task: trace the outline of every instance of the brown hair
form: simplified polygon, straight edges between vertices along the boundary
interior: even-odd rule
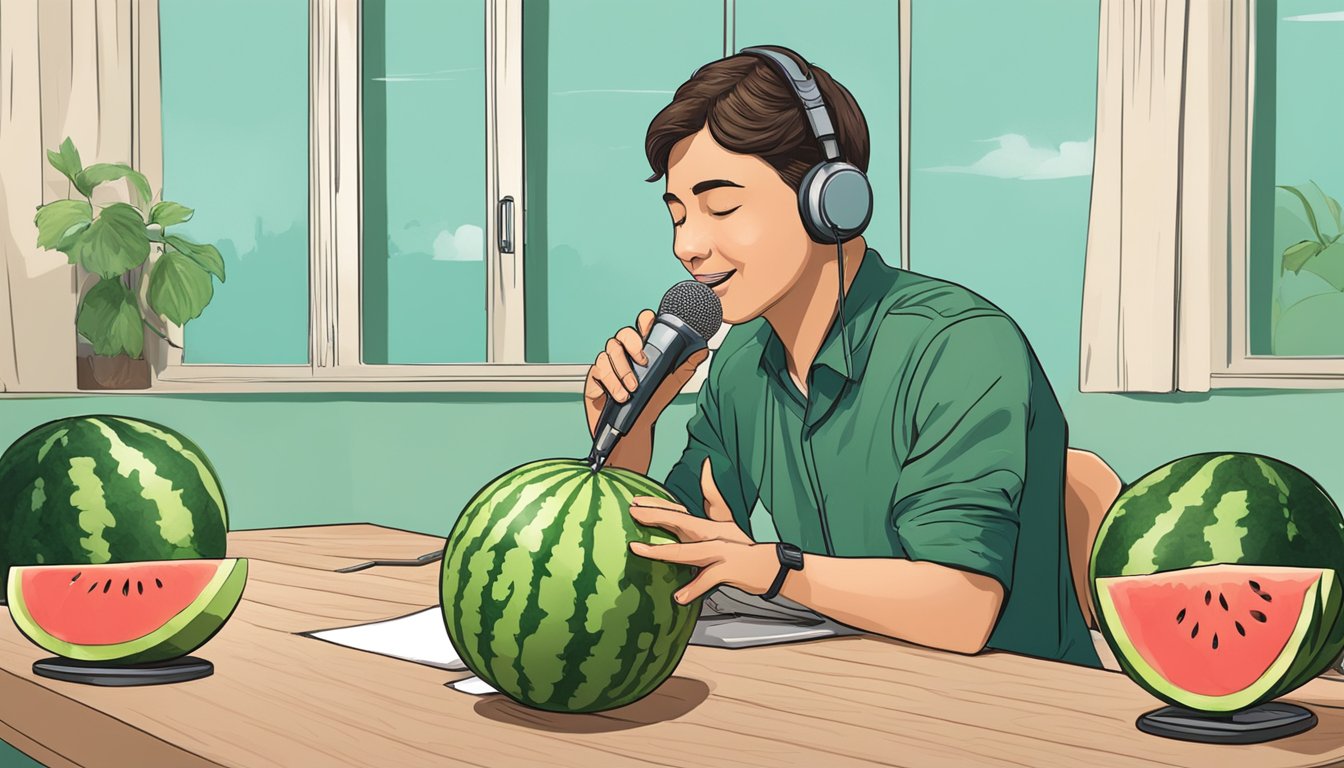
[[[820,145],[808,124],[798,96],[775,65],[753,54],[739,54],[708,64],[677,89],[671,102],[652,119],[646,134],[646,156],[654,174],[646,180],[654,182],[666,174],[673,145],[707,126],[716,142],[731,152],[756,155],[773,167],[789,186],[797,191],[808,169],[824,159]],[[865,117],[850,92],[820,67],[810,66],[798,53],[780,46],[762,46],[782,53],[797,62],[804,73],[815,78],[837,134],[842,159],[866,172],[869,160],[869,136]]]

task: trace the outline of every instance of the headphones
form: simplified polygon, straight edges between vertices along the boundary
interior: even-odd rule
[[[837,136],[815,78],[806,75],[792,58],[774,50],[757,47],[743,48],[739,53],[757,56],[771,63],[781,74],[802,103],[807,121],[823,152],[824,160],[807,171],[798,190],[799,213],[806,231],[815,242],[826,244],[842,243],[861,234],[868,224],[872,213],[872,190],[865,173],[853,164],[841,160]]]

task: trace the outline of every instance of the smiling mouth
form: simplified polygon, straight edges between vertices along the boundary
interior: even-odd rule
[[[714,273],[693,276],[696,280],[712,288],[723,283],[735,274],[736,270],[731,270],[726,272]]]

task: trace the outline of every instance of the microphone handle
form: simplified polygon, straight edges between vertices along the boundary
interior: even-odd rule
[[[706,341],[680,318],[667,314],[659,316],[646,341],[643,351],[649,362],[645,366],[631,360],[631,367],[637,379],[636,389],[625,403],[618,402],[609,396],[597,423],[593,457],[604,461],[619,438],[630,431],[653,395],[666,378],[693,354],[707,346]]]

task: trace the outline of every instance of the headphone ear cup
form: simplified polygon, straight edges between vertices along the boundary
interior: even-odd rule
[[[872,191],[866,175],[855,166],[846,162],[837,161],[820,163],[810,168],[799,186],[799,210],[805,228],[815,242],[834,245],[838,231],[841,243],[857,236],[863,232],[870,220],[872,211]]]

